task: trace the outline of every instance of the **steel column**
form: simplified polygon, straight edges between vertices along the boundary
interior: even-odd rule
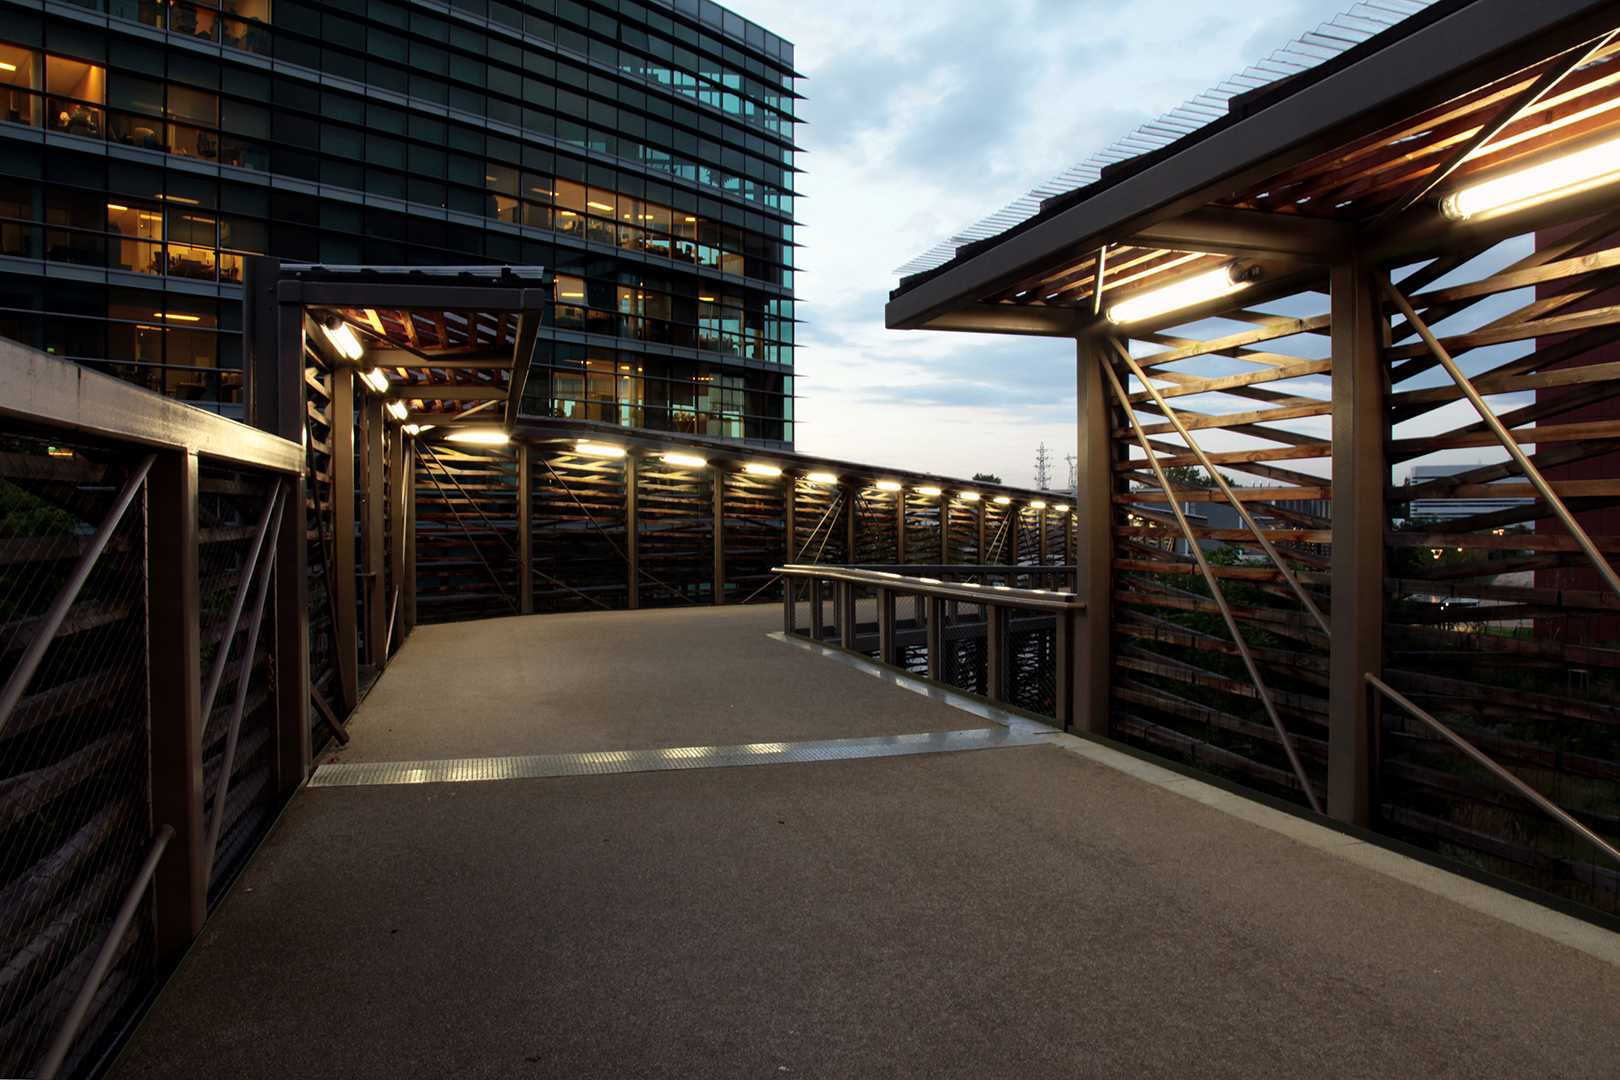
[[[717,606],[723,606],[725,602],[725,556],[724,533],[724,475],[718,467],[710,466],[712,492],[712,541],[713,569],[712,603]]]
[[[625,494],[625,550],[627,581],[627,608],[639,610],[639,563],[638,540],[639,527],[638,514],[638,458],[633,454],[627,454],[624,460]]]
[[[307,511],[305,477],[301,474],[282,480],[287,487],[286,506],[276,536],[272,538],[275,575],[272,617],[275,664],[277,784],[281,792],[289,792],[304,780],[311,758],[310,684],[308,618]]]
[[[981,495],[980,499],[976,501],[977,521],[977,540],[976,563],[980,565],[987,565],[986,542],[986,499]]]
[[[942,565],[950,563],[949,553],[950,495],[944,490],[938,498],[938,517],[940,530],[939,563]]]
[[[1333,645],[1330,659],[1328,812],[1332,817],[1365,827],[1373,823],[1378,802],[1378,704],[1365,688],[1364,674],[1382,675],[1385,490],[1389,473],[1383,450],[1388,426],[1384,399],[1387,377],[1381,354],[1389,336],[1377,282],[1369,270],[1348,264],[1331,270],[1333,513],[1330,619]]]
[[[894,493],[896,505],[896,564],[903,564],[907,561],[906,556],[906,493],[903,487]]]
[[[853,485],[844,485],[845,498],[844,517],[846,540],[845,563],[853,565],[858,561],[856,554],[857,528],[857,512],[858,488]]]
[[[1037,514],[1038,542],[1038,564],[1043,567],[1048,565],[1047,508],[1040,508]]]
[[[416,470],[415,437],[402,433],[401,459],[403,463],[402,476],[404,575],[404,594],[402,600],[402,631],[407,637],[416,625],[417,555],[416,518]]]
[[[362,571],[366,576],[366,659],[379,670],[386,667],[389,607],[387,594],[385,452],[386,425],[382,397],[367,392],[364,396],[362,429],[364,437],[363,467],[364,485],[362,499],[363,515],[361,521],[363,548]]]
[[[519,442],[516,447],[517,457],[517,499],[520,614],[530,614],[534,612],[532,459],[532,446],[527,442]]]
[[[797,562],[796,543],[796,510],[798,478],[790,474],[784,474],[782,481],[784,488],[784,553],[785,565]]]
[[[332,506],[333,574],[336,595],[332,599],[332,642],[343,698],[340,713],[346,718],[358,705],[357,573],[355,525],[355,465],[354,394],[355,368],[340,364],[332,372],[330,484]]]
[[[1105,361],[1104,342],[1084,337],[1077,340],[1077,394],[1078,424],[1075,507],[1075,591],[1077,600],[1087,605],[1084,614],[1075,620],[1073,657],[1074,727],[1097,734],[1109,735],[1112,622],[1112,494],[1114,490],[1112,420],[1107,387],[1101,366]]]
[[[197,525],[198,459],[192,452],[160,454],[147,478],[148,589],[151,804],[153,829],[171,826],[176,833],[155,870],[156,955],[164,957],[189,944],[201,930],[206,914],[206,882],[203,870],[204,841],[202,748],[203,722],[201,695],[199,558]]]
[[[821,641],[825,638],[824,580],[817,578],[811,578],[808,582],[809,587],[810,615],[809,625],[811,638],[816,641]]]

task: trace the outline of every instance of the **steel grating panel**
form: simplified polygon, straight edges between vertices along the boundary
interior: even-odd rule
[[[874,758],[1033,745],[1045,741],[1038,733],[997,728],[791,743],[774,742],[736,745],[429,761],[345,763],[320,765],[308,785],[314,787],[362,786],[539,778]]]

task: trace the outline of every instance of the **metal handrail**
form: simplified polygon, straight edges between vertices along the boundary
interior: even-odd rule
[[[1413,715],[1427,724],[1461,752],[1496,776],[1568,829],[1600,850],[1616,863],[1620,863],[1620,852],[1606,841],[1554,803],[1543,796],[1441,722],[1368,671],[1363,675],[1366,682]]]
[[[1085,611],[1086,604],[1073,598],[1077,594],[1052,590],[1020,589],[1010,587],[940,582],[924,577],[914,577],[891,572],[814,565],[791,564],[772,568],[773,573],[796,578],[841,581],[851,584],[866,585],[914,595],[931,596],[996,606],[1065,612]]]

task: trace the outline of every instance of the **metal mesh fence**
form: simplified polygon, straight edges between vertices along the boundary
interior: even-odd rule
[[[16,705],[0,722],[0,1075],[27,1076],[45,1053],[104,943],[112,920],[153,840],[149,803],[145,644],[145,528],[143,499],[136,494],[53,636],[45,616],[126,484],[139,455],[14,431],[0,432],[0,677],[24,676],[31,643],[49,640]],[[148,891],[137,917],[115,947],[115,961],[59,1075],[85,1075],[146,999],[154,984],[155,964]]]
[[[209,686],[218,687],[204,705],[203,759],[204,811],[210,835],[216,837],[208,897],[214,905],[271,822],[277,804],[274,768],[273,605],[268,602],[272,546],[265,534],[279,521],[281,484],[262,476],[204,466],[199,475],[198,524],[201,613],[201,659],[205,695]]]

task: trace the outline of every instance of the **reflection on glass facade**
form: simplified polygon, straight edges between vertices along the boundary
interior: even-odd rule
[[[240,287],[244,257],[258,252],[293,262],[392,265],[540,264],[556,272],[556,298],[523,407],[527,415],[572,417],[792,445],[794,88],[791,45],[706,0],[530,0],[526,3],[249,0],[89,0],[45,14],[0,2],[0,334],[94,365],[152,388],[231,413],[240,411]]]

